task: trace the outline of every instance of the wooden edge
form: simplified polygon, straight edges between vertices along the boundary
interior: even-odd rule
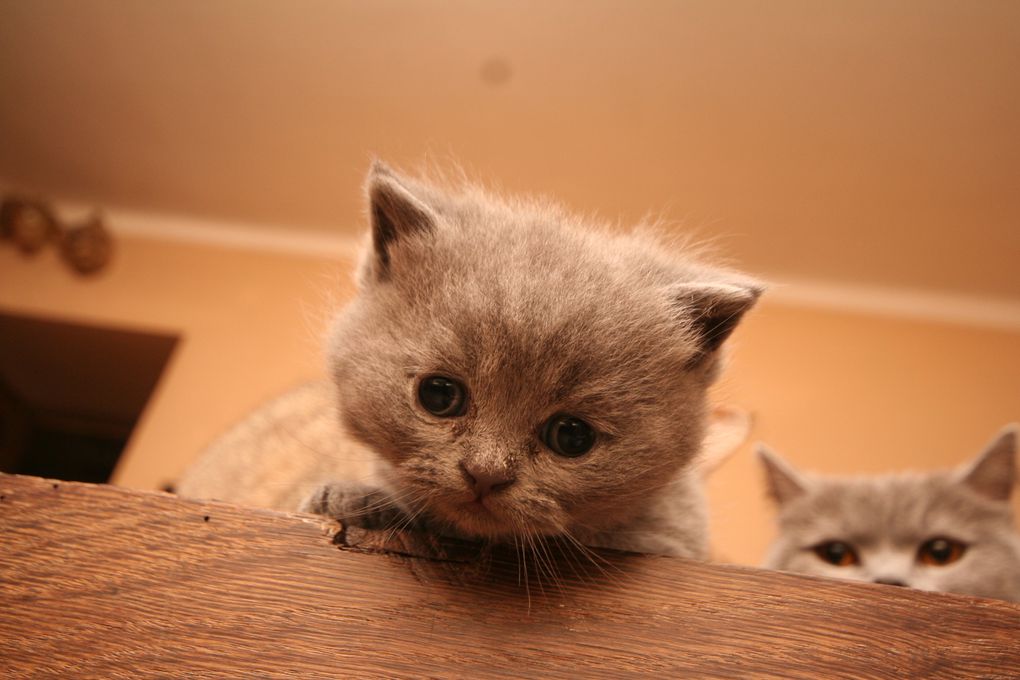
[[[132,677],[140,668],[157,675],[187,672],[205,677],[368,676],[409,677],[520,676],[576,678],[580,668],[583,675],[694,674],[700,677],[817,677],[851,673],[859,677],[1020,677],[1020,605],[971,597],[816,578],[736,566],[599,550],[584,564],[577,554],[536,551],[521,565],[521,551],[406,533],[368,532],[316,516],[181,499],[165,493],[0,474],[0,665],[10,678],[49,673],[64,676]]]
[[[191,509],[209,520],[218,513],[236,517],[255,518],[298,526],[313,527],[341,551],[362,554],[377,554],[432,563],[461,565],[480,564],[489,569],[493,559],[513,561],[514,550],[511,546],[492,545],[410,531],[369,530],[354,526],[345,527],[337,520],[309,513],[277,511],[210,499],[188,499],[160,490],[139,490],[116,486],[35,477],[0,472],[0,503],[10,493],[35,493],[52,489],[115,497],[127,502],[148,500]],[[863,596],[893,595],[959,606],[1002,607],[1020,614],[1020,604],[953,593],[932,592],[758,568],[744,565],[704,562],[684,558],[642,554],[603,548],[586,549],[604,560],[608,566],[617,567],[630,561],[653,561],[667,572],[676,569],[688,573],[692,570],[705,570],[733,577],[772,580],[805,588],[833,589]],[[569,546],[550,543],[554,547],[567,553],[550,553],[550,557],[570,558]],[[576,569],[577,565],[563,564],[565,570]]]

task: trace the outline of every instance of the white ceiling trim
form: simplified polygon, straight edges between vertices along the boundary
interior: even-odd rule
[[[848,311],[890,317],[1020,331],[1020,302],[924,290],[807,280],[793,280],[777,275],[767,294],[769,301],[787,306]],[[266,251],[321,257],[355,257],[362,239],[339,235],[324,234],[321,230],[275,227],[189,218],[132,211],[110,211],[111,229],[127,236],[182,241],[205,245]]]
[[[777,274],[766,279],[772,281],[766,298],[769,302],[787,306],[845,311],[886,317],[980,327],[1020,332],[1020,301],[884,286],[792,279]],[[321,258],[353,258],[360,248],[361,239],[327,232],[324,228],[275,226],[117,208],[102,208],[107,225],[114,233],[127,237],[188,243],[203,246],[270,252]],[[59,201],[54,204],[57,214],[66,219],[76,219],[90,212],[91,206],[71,201]],[[7,185],[0,180],[0,189]]]
[[[981,327],[1020,332],[1020,302],[1009,300],[954,294],[937,291],[804,280],[790,280],[777,275],[772,281],[782,282],[771,285],[767,293],[768,300],[788,306],[847,311],[886,317]]]
[[[178,242],[206,246],[280,253],[327,258],[347,258],[356,255],[360,245],[360,239],[346,235],[331,233],[329,227],[266,225],[246,222],[105,206],[101,210],[105,225],[116,235],[132,238]],[[96,210],[94,205],[79,201],[67,200],[55,200],[48,203],[61,220],[72,222],[83,218]],[[0,180],[0,194],[19,193],[11,183]]]
[[[326,230],[304,227],[276,227],[237,222],[126,210],[104,210],[111,231],[124,236],[160,240],[166,240],[218,247],[330,258],[354,257],[358,250],[360,239],[342,235],[326,233]]]

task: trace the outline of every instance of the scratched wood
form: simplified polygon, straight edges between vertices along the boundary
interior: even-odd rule
[[[814,678],[844,676],[880,678],[951,677],[1020,677],[1020,605],[888,587],[846,583],[668,558],[604,553],[599,568],[561,557],[557,584],[534,559],[523,569],[512,551],[492,551],[466,544],[440,544],[412,535],[367,534],[312,517],[182,500],[170,495],[14,476],[0,476],[0,672],[1,677],[425,677],[621,677],[629,675]]]

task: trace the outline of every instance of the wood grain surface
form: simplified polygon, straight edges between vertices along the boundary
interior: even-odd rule
[[[555,582],[546,564],[519,564],[515,551],[435,541],[415,535],[368,534],[313,517],[182,500],[171,495],[14,476],[0,476],[0,673],[1,677],[124,678],[153,677],[620,677],[629,675],[814,678],[1020,677],[1020,605],[882,586],[838,582],[671,558],[601,553],[598,566],[582,566],[579,554],[548,558],[559,563]]]

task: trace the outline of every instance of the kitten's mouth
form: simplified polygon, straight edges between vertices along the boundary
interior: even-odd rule
[[[477,497],[472,500],[465,502],[461,506],[464,511],[474,515],[494,518],[496,515],[486,503],[484,498],[479,498]]]
[[[498,508],[494,508],[491,500],[484,497],[457,501],[450,503],[444,513],[447,517],[460,531],[473,536],[491,538],[506,535],[511,531],[505,518]]]

